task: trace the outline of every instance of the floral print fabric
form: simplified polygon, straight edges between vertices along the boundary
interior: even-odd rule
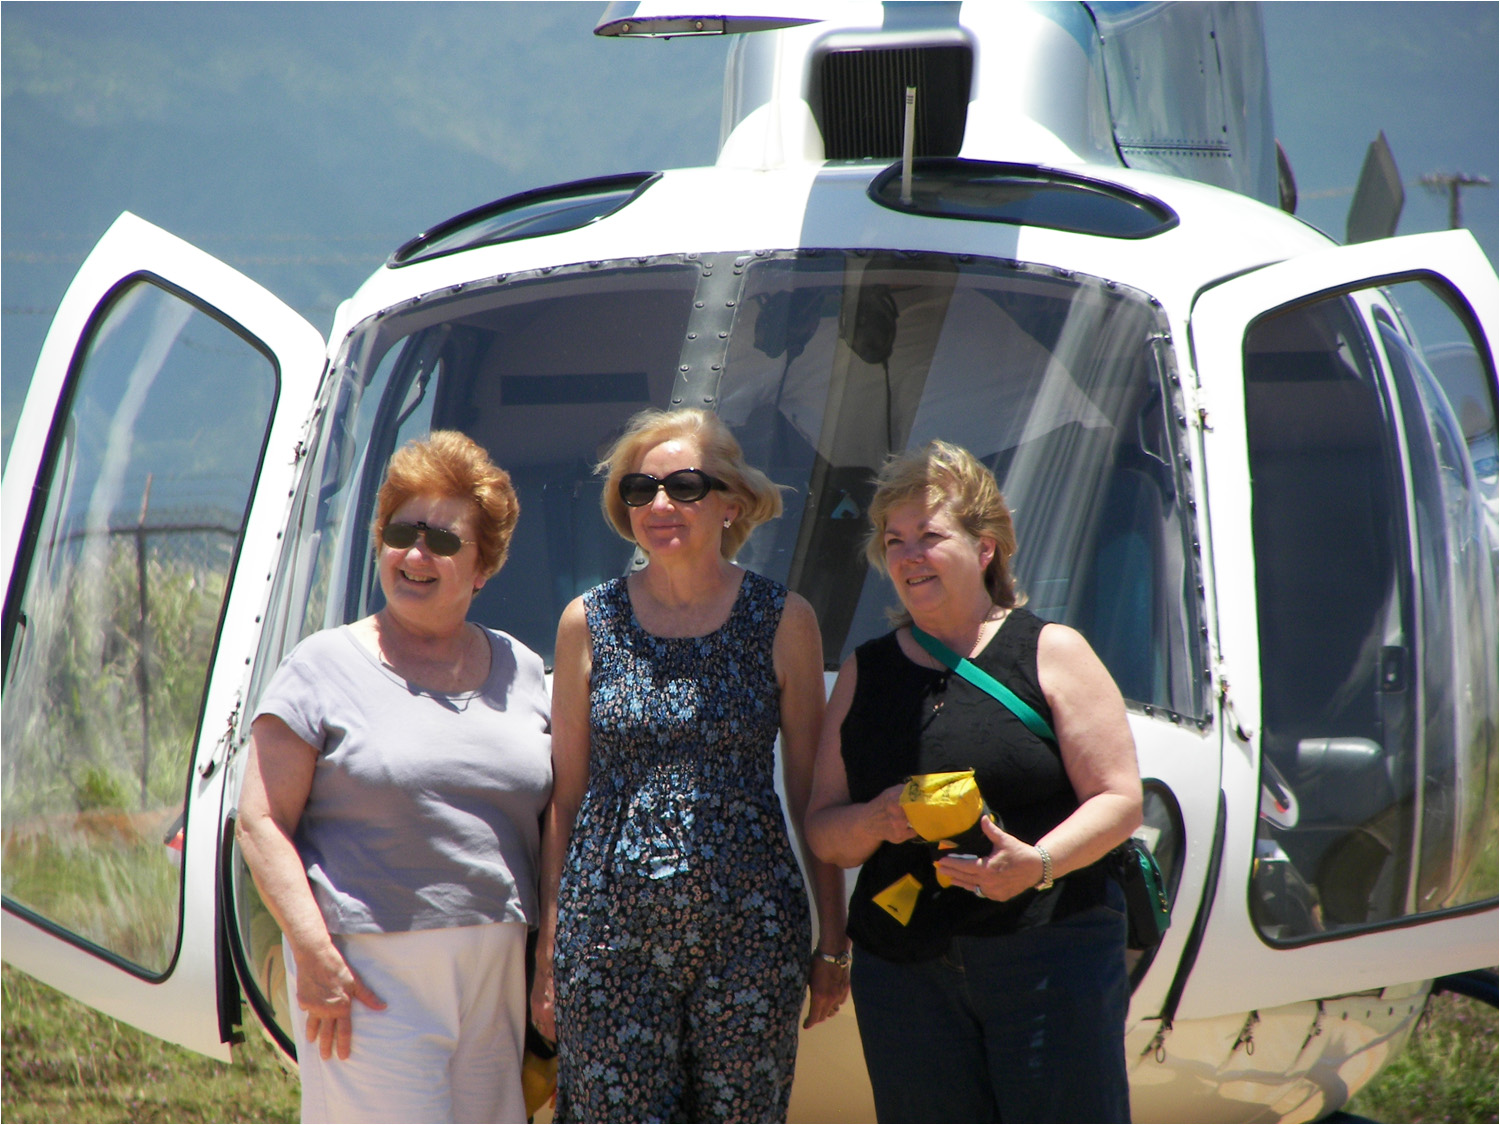
[[[784,1121],[793,1077],[799,1017],[807,983],[811,934],[806,893],[774,786],[773,749],[781,712],[771,649],[786,595],[785,587],[747,571],[729,619],[718,631],[703,637],[665,638],[646,633],[635,620],[623,578],[607,582],[583,596],[592,645],[590,781],[576,820],[560,885],[555,977],[559,1047],[558,1121]]]

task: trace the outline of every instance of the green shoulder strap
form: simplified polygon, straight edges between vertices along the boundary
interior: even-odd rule
[[[1036,735],[1055,744],[1058,740],[1050,725],[1032,708],[1007,687],[968,660],[959,656],[947,645],[913,624],[910,628],[913,638],[933,657],[977,687],[986,692],[1011,711]]]

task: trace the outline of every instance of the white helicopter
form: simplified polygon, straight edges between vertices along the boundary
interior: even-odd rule
[[[204,253],[127,213],[111,227],[72,282],[45,343],[3,477],[3,957],[18,968],[144,1030],[219,1058],[256,1022],[291,1054],[278,933],[238,858],[232,831],[249,716],[270,671],[302,635],[367,614],[379,596],[367,535],[380,468],[400,442],[439,426],[467,430],[514,475],[524,512],[509,562],[474,608],[546,655],[566,601],[635,561],[598,515],[597,450],[641,406],[711,406],[787,493],[787,515],[752,538],[739,561],[799,589],[817,608],[830,667],[883,626],[889,592],[859,551],[872,472],[890,451],[943,436],[992,465],[1017,515],[1017,571],[1036,611],[1086,634],[1125,692],[1147,792],[1146,836],[1174,889],[1174,922],[1157,950],[1133,964],[1127,1050],[1137,1120],[1315,1120],[1335,1113],[1402,1048],[1435,980],[1493,965],[1497,948],[1496,273],[1465,231],[1340,245],[1290,215],[1291,176],[1277,165],[1258,11],[1242,5],[844,1],[692,12],[679,3],[612,3],[596,31],[621,37],[731,34],[721,146],[714,168],[618,175],[525,192],[456,217],[405,243],[337,313],[328,340],[267,292]],[[873,1117],[849,1012],[803,1037],[794,1119]]]

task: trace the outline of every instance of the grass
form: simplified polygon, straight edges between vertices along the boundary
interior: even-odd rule
[[[181,873],[161,841],[161,830],[147,831],[139,838],[127,815],[115,810],[96,810],[47,825],[31,836],[15,833],[8,819],[3,848],[4,886],[6,896],[151,972],[163,972],[169,967],[177,941]],[[141,816],[151,824],[169,824],[174,813],[170,809]],[[68,820],[83,824],[91,815],[99,820],[96,826],[77,831]]]
[[[7,966],[3,971],[3,1081],[0,1085],[0,1119],[9,1122],[293,1122],[298,1118],[298,1083],[280,1066],[271,1047],[252,1029],[232,1064],[223,1064],[155,1039],[90,1010]],[[1497,1122],[1497,1012],[1474,1001],[1446,994],[1431,999],[1428,1012],[1406,1050],[1346,1108],[1350,1113],[1385,1122]]]
[[[228,1065],[151,1037],[93,1011],[6,965],[0,987],[3,998],[3,1081],[0,1085],[0,1120],[15,1122],[296,1122],[299,1116],[297,1079],[281,1067],[271,1046],[253,1029]]]
[[[1425,1015],[1405,1050],[1346,1107],[1349,1113],[1384,1122],[1497,1122],[1497,1011],[1472,999],[1445,993],[1430,997]]]

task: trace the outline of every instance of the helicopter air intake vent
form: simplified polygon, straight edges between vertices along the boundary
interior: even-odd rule
[[[819,92],[815,97],[827,160],[898,159],[902,151],[905,88],[916,86],[915,156],[957,157],[964,138],[973,66],[972,49],[964,44],[907,48],[833,50],[824,55],[818,66]]]

